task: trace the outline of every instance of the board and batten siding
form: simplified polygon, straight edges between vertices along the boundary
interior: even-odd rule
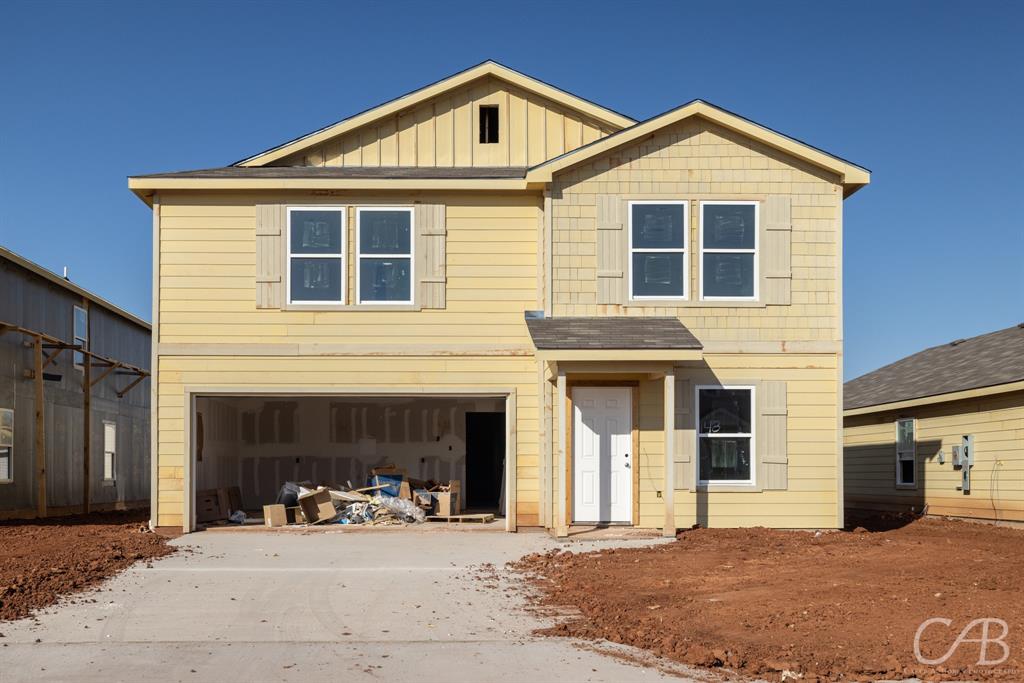
[[[539,524],[537,368],[522,311],[538,308],[538,231],[541,199],[534,195],[398,193],[387,195],[204,195],[165,192],[160,205],[159,345],[158,404],[158,526],[179,526],[183,523],[186,387],[304,387],[330,392],[335,387],[376,387],[389,390],[436,388],[508,387],[515,390],[517,493],[518,525],[527,526]],[[256,202],[303,206],[314,204],[346,205],[410,204],[415,201],[444,205],[446,214],[446,299],[444,309],[318,311],[257,308]],[[226,345],[279,345],[288,351],[214,355],[205,349]],[[312,350],[318,345],[380,349],[378,353],[330,355],[290,355],[299,349]],[[350,209],[347,240],[349,292],[354,292],[354,209]],[[388,355],[387,346],[403,346],[403,355]],[[412,348],[424,348],[423,355],[409,355]]]
[[[929,514],[1007,521],[1024,522],[1024,392],[1010,393],[848,417],[844,421],[845,503],[850,509],[919,512],[926,506]],[[917,484],[915,488],[895,487],[896,450],[895,421],[901,418],[914,418],[916,422],[916,464]],[[975,463],[971,471],[971,490],[968,495],[957,489],[961,482],[961,471],[952,467],[952,446],[960,446],[962,435],[974,434]],[[944,464],[939,464],[938,451],[944,454]]]
[[[538,164],[610,134],[612,129],[550,100],[525,91],[501,79],[488,76],[416,106],[344,134],[321,144],[286,157],[272,164],[278,166],[382,167],[523,167]],[[499,143],[483,144],[479,142],[479,108],[482,104],[499,107]]]
[[[584,315],[676,315],[702,341],[831,342],[840,340],[837,280],[841,245],[837,241],[842,209],[842,186],[834,175],[697,117],[668,127],[642,142],[603,154],[594,160],[555,175],[552,193],[553,314],[557,316]],[[632,200],[689,200],[687,302],[628,302],[627,201]],[[700,200],[757,200],[760,204],[759,259],[759,301],[731,304],[726,301],[700,302]]]

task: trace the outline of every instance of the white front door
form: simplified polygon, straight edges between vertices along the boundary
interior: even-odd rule
[[[632,522],[632,474],[633,460],[631,430],[632,420],[631,387],[575,387],[573,391],[574,424],[573,471],[573,522]]]

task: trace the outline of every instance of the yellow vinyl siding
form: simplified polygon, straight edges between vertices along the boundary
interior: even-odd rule
[[[842,187],[834,175],[705,120],[696,117],[670,126],[645,141],[607,153],[580,166],[557,173],[553,183],[553,315],[676,315],[702,341],[835,341],[841,339],[837,305],[838,229],[841,218]],[[597,304],[597,203],[599,195],[613,195],[626,199],[690,200],[687,301],[678,305]],[[700,302],[700,200],[763,200],[769,195],[788,195],[791,199],[792,230],[791,263],[791,305],[742,304],[730,306],[728,301]]]
[[[913,507],[918,513],[927,505],[927,513],[995,520],[1024,521],[1024,391],[848,417],[844,421],[844,455],[846,506],[853,509],[894,510],[906,511]],[[899,418],[914,418],[916,422],[917,457],[917,486],[913,489],[895,487],[895,421]],[[975,440],[975,464],[971,471],[971,493],[965,494],[957,489],[961,482],[961,471],[952,467],[952,446],[961,444],[961,436],[973,433]],[[945,464],[938,463],[938,450],[944,453]]]
[[[518,525],[539,525],[537,368],[522,311],[539,308],[537,251],[540,201],[536,195],[440,195],[427,193],[324,197],[307,194],[285,196],[169,193],[161,196],[160,217],[159,344],[175,346],[177,355],[160,354],[158,365],[158,525],[179,526],[183,522],[185,419],[185,387],[302,387],[329,391],[340,386],[419,391],[425,387],[502,388],[515,390],[516,496]],[[354,293],[355,207],[362,204],[433,202],[445,204],[447,219],[447,307],[443,310],[358,310],[336,311],[256,309],[255,205],[256,201],[276,201],[296,205],[322,203],[349,206],[347,272]],[[204,355],[202,349],[227,345],[272,345],[294,354],[302,344],[305,353],[319,345],[355,345],[369,350],[401,345],[404,355],[285,355],[263,350],[259,356],[238,348],[225,355]],[[432,356],[433,350],[409,356],[425,346],[448,350]]]
[[[164,343],[217,343],[226,339],[241,343],[339,343],[362,343],[485,344],[492,341],[532,348],[521,312],[542,307],[537,292],[539,198],[531,195],[458,196],[397,194],[388,196],[335,196],[327,200],[305,196],[279,197],[272,200],[289,204],[330,203],[349,206],[347,225],[349,302],[354,301],[355,279],[355,206],[393,202],[405,205],[415,200],[445,203],[447,216],[447,307],[443,310],[401,311],[310,311],[257,309],[255,295],[255,197],[238,196],[222,199],[234,205],[214,204],[206,216],[198,207],[209,199],[196,195],[167,195],[161,208],[160,341]],[[192,254],[201,257],[199,264],[191,260]]]
[[[837,429],[838,417],[836,354],[707,354],[703,364],[680,364],[675,367],[677,381],[689,380],[696,373],[710,369],[722,383],[739,383],[755,380],[783,380],[787,386],[788,489],[742,492],[710,491],[709,495],[679,488],[673,493],[677,528],[687,528],[700,520],[712,527],[761,526],[784,528],[835,528],[837,524]],[[638,425],[640,448],[636,461],[639,468],[639,528],[660,528],[665,517],[663,492],[664,482],[663,379],[655,378],[640,380]],[[617,375],[586,376],[592,380],[616,380]],[[552,516],[557,514],[558,496],[552,496]],[[551,446],[555,453],[557,431]]]
[[[608,127],[553,101],[525,91],[499,78],[486,76],[461,88],[447,92],[431,100],[282,159],[272,164],[283,166],[398,166],[441,167],[464,166],[488,167],[536,165],[613,132]],[[499,143],[482,145],[479,140],[478,117],[480,104],[499,106],[500,128]]]

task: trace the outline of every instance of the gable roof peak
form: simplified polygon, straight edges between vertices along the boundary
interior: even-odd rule
[[[629,127],[637,123],[634,119],[504,65],[491,58],[475,65],[381,104],[299,137],[236,162],[231,166],[264,166],[284,157],[428,100],[483,77],[490,76],[497,78],[601,122],[616,130]]]

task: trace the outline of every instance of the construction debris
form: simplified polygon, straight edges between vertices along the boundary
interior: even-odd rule
[[[409,478],[406,471],[394,465],[388,465],[370,470],[366,487],[354,488],[350,481],[345,484],[316,484],[308,481],[283,483],[275,504],[263,506],[264,523],[268,527],[280,527],[297,524],[321,524],[328,523],[370,525],[420,524],[426,521],[428,517],[440,515],[444,519],[458,514],[462,511],[461,482],[457,479],[444,483]]]

